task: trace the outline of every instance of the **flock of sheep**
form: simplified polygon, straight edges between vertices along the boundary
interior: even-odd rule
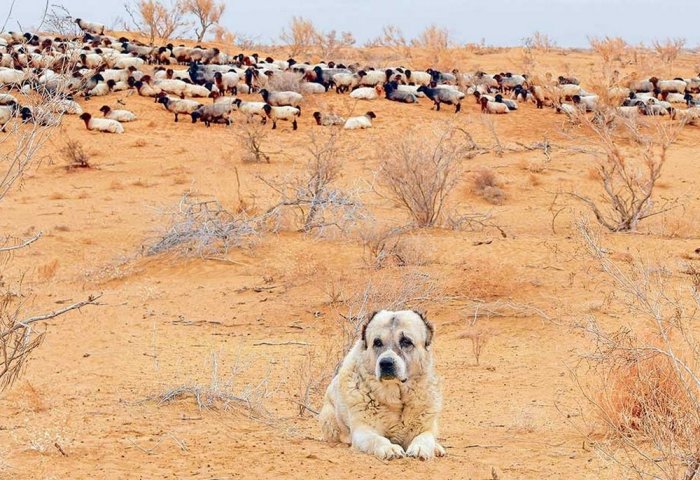
[[[299,63],[294,60],[259,59],[258,55],[229,55],[217,49],[168,45],[159,47],[148,46],[128,39],[104,35],[104,25],[77,19],[77,23],[84,33],[82,38],[64,39],[27,33],[0,34],[0,87],[10,93],[0,93],[0,130],[14,118],[45,125],[59,124],[62,114],[78,114],[89,130],[112,133],[124,133],[123,123],[137,120],[135,113],[103,105],[101,117],[85,112],[75,100],[79,95],[86,100],[121,91],[130,91],[145,97],[151,97],[178,121],[181,115],[188,115],[193,123],[230,125],[233,113],[238,111],[249,121],[258,116],[263,123],[271,121],[273,130],[280,121],[289,122],[296,131],[305,96],[323,94],[333,90],[357,100],[370,101],[385,98],[391,101],[413,104],[426,97],[438,112],[442,104],[454,106],[456,114],[467,97],[473,97],[485,114],[506,114],[518,110],[518,102],[533,102],[539,108],[550,107],[569,115],[597,110],[600,97],[585,90],[576,78],[562,76],[537,83],[522,75],[507,73],[500,74],[448,72],[434,70],[416,71],[401,67],[379,69],[333,63]],[[654,77],[610,88],[607,97],[619,99],[618,112],[622,115],[669,115],[690,121],[700,118],[700,78],[664,80]],[[328,112],[314,112],[313,117],[319,126],[342,126],[347,129],[370,128],[377,114],[370,110],[364,115],[347,118]],[[51,100],[34,106],[22,105],[11,92],[14,88],[28,94],[35,92]],[[240,94],[260,95],[260,101],[237,99]]]

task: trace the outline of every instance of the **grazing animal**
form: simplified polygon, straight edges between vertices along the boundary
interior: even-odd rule
[[[489,99],[483,96],[482,96],[480,100],[481,106],[481,112],[491,114],[505,114],[509,113],[509,109],[506,104],[493,101],[489,101]]]
[[[384,85],[385,97],[389,100],[395,101],[403,103],[418,103],[417,97],[412,93],[404,91],[398,89],[398,84],[394,81],[388,82]]]
[[[455,113],[458,113],[461,109],[461,101],[465,96],[465,94],[457,90],[453,90],[448,88],[432,88],[425,86],[421,86],[416,90],[422,93],[427,97],[434,102],[436,110],[439,111],[441,102],[450,105],[455,105]]]
[[[437,441],[439,416],[442,402],[439,379],[433,371],[432,345],[434,330],[423,314],[413,311],[383,311],[372,314],[362,327],[361,336],[345,358],[337,374],[327,389],[322,409],[319,416],[323,437],[326,441],[349,443],[354,449],[386,460],[408,456],[425,460],[445,455],[445,450]]]
[[[297,122],[297,118],[300,116],[301,112],[299,108],[290,106],[273,106],[269,104],[265,104],[263,109],[268,118],[271,119],[273,124],[272,129],[276,129],[277,120],[292,121],[293,130],[297,130],[298,127]]]
[[[183,99],[179,99],[168,97],[165,93],[161,93],[156,102],[163,104],[166,109],[174,114],[175,118],[175,122],[178,122],[178,116],[181,114],[186,115],[190,115],[202,106],[200,103],[192,100]]]

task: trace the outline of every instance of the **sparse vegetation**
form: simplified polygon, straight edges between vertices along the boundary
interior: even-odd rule
[[[66,160],[67,164],[66,168],[70,170],[75,169],[84,169],[91,168],[90,157],[84,149],[81,142],[67,138],[65,144],[61,149],[61,152]]]
[[[132,26],[148,38],[152,45],[157,40],[166,42],[188,26],[183,0],[173,0],[169,3],[165,3],[165,0],[138,0],[133,4],[125,3],[125,9],[131,20]]]
[[[213,27],[220,29],[215,31],[223,38],[221,27],[219,23],[224,12],[226,5],[223,1],[218,3],[214,0],[183,0],[182,8],[184,13],[193,15],[199,25],[195,28],[195,32],[198,42],[202,42],[208,30]]]
[[[472,192],[489,202],[495,205],[501,205],[504,201],[506,196],[504,191],[501,189],[502,183],[493,169],[487,168],[480,168],[472,174]]]

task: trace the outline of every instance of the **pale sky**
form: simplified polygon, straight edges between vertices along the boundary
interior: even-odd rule
[[[678,0],[672,1],[648,0],[422,0],[248,0],[244,1],[226,1],[227,7],[222,23],[231,30],[257,38],[263,43],[270,43],[295,14],[313,20],[317,28],[325,30],[351,31],[360,43],[379,35],[383,25],[394,24],[400,27],[408,38],[415,36],[426,26],[432,23],[448,28],[453,39],[459,43],[486,41],[489,45],[512,46],[521,45],[521,39],[536,31],[547,34],[563,47],[588,47],[587,36],[620,36],[630,43],[650,42],[654,39],[683,37],[687,39],[687,47],[700,47],[700,0]],[[64,5],[72,15],[113,26],[118,17],[125,17],[122,0],[49,0]],[[43,0],[17,0],[7,30],[17,30],[18,20],[25,29],[38,23],[45,4]],[[0,26],[5,19],[10,0],[1,0],[0,5]]]

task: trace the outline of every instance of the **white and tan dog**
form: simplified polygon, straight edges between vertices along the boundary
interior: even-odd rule
[[[439,415],[442,401],[438,376],[434,375],[431,345],[434,329],[422,313],[407,311],[379,311],[370,316],[362,329],[362,335],[345,358],[338,373],[328,387],[320,417],[324,440],[348,443],[357,450],[372,454],[382,459],[391,459],[406,456],[428,459],[445,455],[445,450],[437,441]]]

